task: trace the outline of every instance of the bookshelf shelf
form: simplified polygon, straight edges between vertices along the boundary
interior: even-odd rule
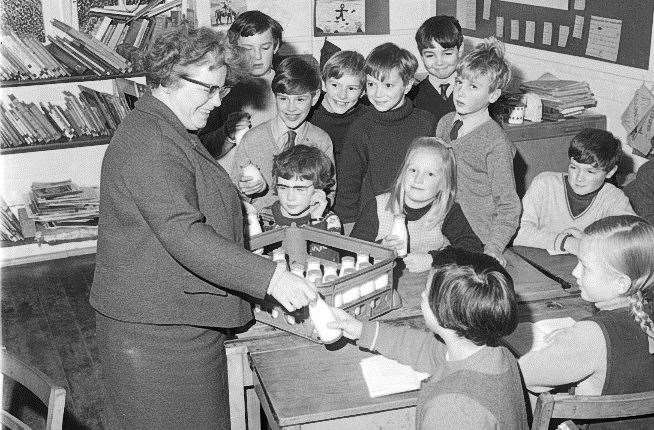
[[[94,137],[90,136],[83,138],[75,138],[70,140],[57,142],[46,143],[44,144],[20,146],[0,149],[0,155],[7,154],[13,154],[61,149],[81,147],[108,144],[112,136],[100,136]]]
[[[91,81],[108,80],[119,78],[143,77],[147,75],[143,72],[133,72],[131,73],[126,73],[106,75],[85,75],[69,76],[57,78],[24,80],[16,81],[4,81],[0,82],[0,88],[6,88],[39,85],[45,85],[63,83],[75,83]]]

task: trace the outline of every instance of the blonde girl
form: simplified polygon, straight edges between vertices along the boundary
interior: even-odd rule
[[[528,353],[519,360],[527,387],[533,391],[546,391],[556,386],[572,383],[576,385],[575,394],[594,395],[627,394],[654,390],[654,325],[652,321],[652,297],[654,293],[654,227],[639,217],[626,215],[603,218],[593,223],[586,228],[580,242],[578,254],[579,261],[573,272],[581,291],[582,298],[593,303],[600,311],[593,316],[578,322],[571,327],[557,332],[550,337],[548,346],[541,350]],[[654,417],[648,425],[641,428],[654,428]]]
[[[471,228],[460,207],[454,200],[456,192],[456,170],[454,156],[451,150],[445,147],[442,140],[434,137],[417,137],[410,145],[403,163],[397,175],[390,192],[379,195],[364,206],[350,236],[370,241],[376,241],[395,249],[403,247],[404,243],[396,237],[390,235],[391,227],[394,218],[399,215],[405,215],[409,238],[407,244],[408,254],[404,259],[404,263],[411,272],[421,272],[430,268],[432,261],[429,251],[435,251],[449,245],[479,252],[483,251],[483,245]]]

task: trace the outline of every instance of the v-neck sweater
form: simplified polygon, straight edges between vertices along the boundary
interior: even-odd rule
[[[356,221],[362,206],[377,195],[388,191],[404,159],[409,145],[414,138],[433,135],[435,123],[431,114],[423,110],[414,108],[412,101],[407,98],[401,107],[385,112],[381,112],[371,109],[353,122],[347,130],[347,135],[340,158],[337,162],[337,177],[339,182],[334,209],[344,223]]]
[[[559,172],[542,172],[533,179],[522,201],[523,209],[520,226],[513,244],[554,250],[557,236],[564,230],[571,228],[582,230],[594,221],[609,216],[615,215],[634,214],[627,197],[621,190],[609,183],[605,183],[587,208],[577,216],[573,216],[566,191],[567,174]]]

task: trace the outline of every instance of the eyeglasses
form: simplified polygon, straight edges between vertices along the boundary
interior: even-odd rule
[[[276,187],[278,193],[282,192],[285,193],[290,191],[291,190],[295,191],[299,193],[307,193],[313,186],[314,185],[298,186],[290,186],[281,184],[277,184]]]
[[[184,75],[181,75],[180,78],[184,80],[201,86],[207,89],[209,97],[213,97],[217,92],[220,92],[222,97],[224,91],[229,87],[214,85],[210,85],[206,83],[196,80]]]

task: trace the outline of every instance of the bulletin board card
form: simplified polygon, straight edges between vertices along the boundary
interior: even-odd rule
[[[335,2],[339,7],[334,9],[334,14],[338,17],[338,11],[341,7],[341,5],[346,6],[353,3],[360,3],[365,4],[365,25],[362,31],[342,32],[335,33],[333,32],[324,32],[318,25],[320,21],[325,20],[325,17],[318,16],[316,15],[320,9],[319,4],[325,0],[314,0],[314,37],[335,36],[370,35],[389,34],[390,29],[389,22],[389,0],[363,0],[351,2]]]
[[[465,35],[480,38],[495,36],[503,42],[639,68],[647,70],[649,66],[649,60],[654,0],[567,0],[567,9],[563,0],[563,8],[535,6],[547,2],[526,0],[437,0],[437,13],[457,16],[464,30]],[[561,6],[561,0],[551,2]]]

